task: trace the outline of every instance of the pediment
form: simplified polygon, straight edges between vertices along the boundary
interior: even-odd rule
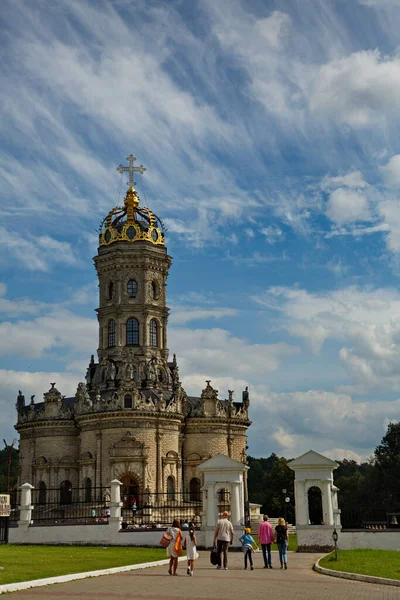
[[[316,468],[335,469],[339,466],[337,462],[323,455],[312,450],[310,450],[302,455],[288,462],[288,466],[293,470],[297,469],[314,467]]]
[[[234,460],[227,456],[222,454],[218,454],[207,460],[198,466],[198,469],[203,472],[212,471],[230,471],[241,472],[245,471],[249,469],[249,467],[241,462]]]

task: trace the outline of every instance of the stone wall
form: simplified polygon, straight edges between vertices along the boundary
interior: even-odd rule
[[[339,533],[338,545],[339,549],[345,550],[358,548],[363,549],[395,550],[400,552],[400,530],[381,530],[361,530],[357,531],[343,531]]]
[[[160,547],[160,539],[164,530],[150,531],[119,531],[119,524],[110,524],[94,525],[43,526],[22,526],[10,528],[9,535],[9,543],[14,544],[81,545],[94,545],[121,546]],[[205,533],[200,531],[196,533],[199,546],[204,546]]]

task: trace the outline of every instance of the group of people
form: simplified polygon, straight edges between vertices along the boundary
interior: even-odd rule
[[[169,544],[166,549],[168,555],[170,559],[169,562],[168,571],[169,575],[176,576],[177,574],[178,559],[182,554],[184,549],[186,549],[187,557],[187,573],[189,576],[193,576],[194,570],[194,565],[195,561],[198,557],[197,549],[196,548],[197,542],[194,528],[192,527],[186,530],[187,535],[183,538],[180,521],[176,519],[173,522],[171,527],[167,529],[166,533],[171,539]]]
[[[198,557],[196,546],[197,542],[194,527],[190,527],[186,535],[182,534],[181,524],[178,520],[174,520],[172,527],[168,528],[166,533],[171,539],[166,551],[170,559],[168,571],[169,575],[177,575],[178,559],[182,554],[184,548],[187,553],[187,574],[193,577],[195,561]],[[259,526],[258,537],[261,546],[264,564],[264,569],[273,568],[272,563],[271,545],[276,542],[279,551],[280,569],[287,569],[287,554],[289,539],[289,533],[285,519],[280,518],[274,530],[269,521],[268,516],[264,514],[263,521]],[[224,512],[217,522],[214,534],[214,550],[218,558],[216,568],[228,570],[228,547],[233,544],[234,530],[228,512]],[[258,546],[251,534],[251,528],[246,528],[244,533],[240,538],[244,555],[244,570],[250,566],[250,570],[254,570],[253,555]]]

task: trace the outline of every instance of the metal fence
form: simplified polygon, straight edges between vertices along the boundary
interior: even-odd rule
[[[32,490],[32,503],[34,507],[32,514],[33,525],[48,524],[52,523],[60,525],[77,523],[88,524],[100,523],[108,523],[110,498],[110,490],[106,488],[74,488],[70,487],[66,488],[61,487],[59,488],[46,488]]]
[[[10,499],[11,511],[9,519],[10,519],[10,524],[15,524],[19,519],[19,510],[21,495],[21,490],[17,489],[13,489],[15,490],[10,491]]]
[[[190,499],[190,494],[183,492],[149,493],[142,494],[136,498],[134,503],[130,503],[129,498],[123,502],[122,513],[123,522],[125,523],[124,527],[142,527],[149,528],[170,526],[174,520],[178,520],[182,523],[192,523],[198,528],[200,525],[201,519],[202,503],[200,499]]]
[[[341,510],[341,523],[343,529],[395,529],[400,528],[400,494],[388,494],[384,493],[368,494],[339,494],[339,506]]]

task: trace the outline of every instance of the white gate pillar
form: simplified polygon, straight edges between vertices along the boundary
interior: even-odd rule
[[[198,470],[204,473],[204,489],[207,494],[207,501],[205,505],[205,513],[202,523],[206,523],[205,532],[205,542],[207,547],[212,546],[217,517],[217,509],[216,494],[219,489],[230,489],[231,493],[231,519],[235,532],[233,545],[240,546],[239,539],[242,534],[242,514],[244,517],[244,498],[241,490],[243,487],[243,475],[250,468],[242,463],[224,455],[219,454],[204,462],[198,466]]]
[[[111,490],[110,508],[110,512],[109,523],[116,523],[119,525],[122,519],[121,516],[121,509],[122,505],[121,498],[121,488],[122,484],[119,480],[115,479],[110,482]]]
[[[337,489],[333,484],[333,470],[339,466],[336,462],[316,452],[310,451],[289,462],[288,466],[295,472],[296,525],[299,551],[328,551],[333,548],[332,534],[335,528],[340,530],[340,511],[337,506]],[[312,487],[320,488],[322,505],[322,523],[311,525],[309,512],[308,490]]]
[[[29,525],[31,521],[32,517],[32,511],[34,507],[32,505],[32,490],[35,487],[28,483],[26,483],[21,486],[21,503],[19,507],[19,518],[18,525]]]

